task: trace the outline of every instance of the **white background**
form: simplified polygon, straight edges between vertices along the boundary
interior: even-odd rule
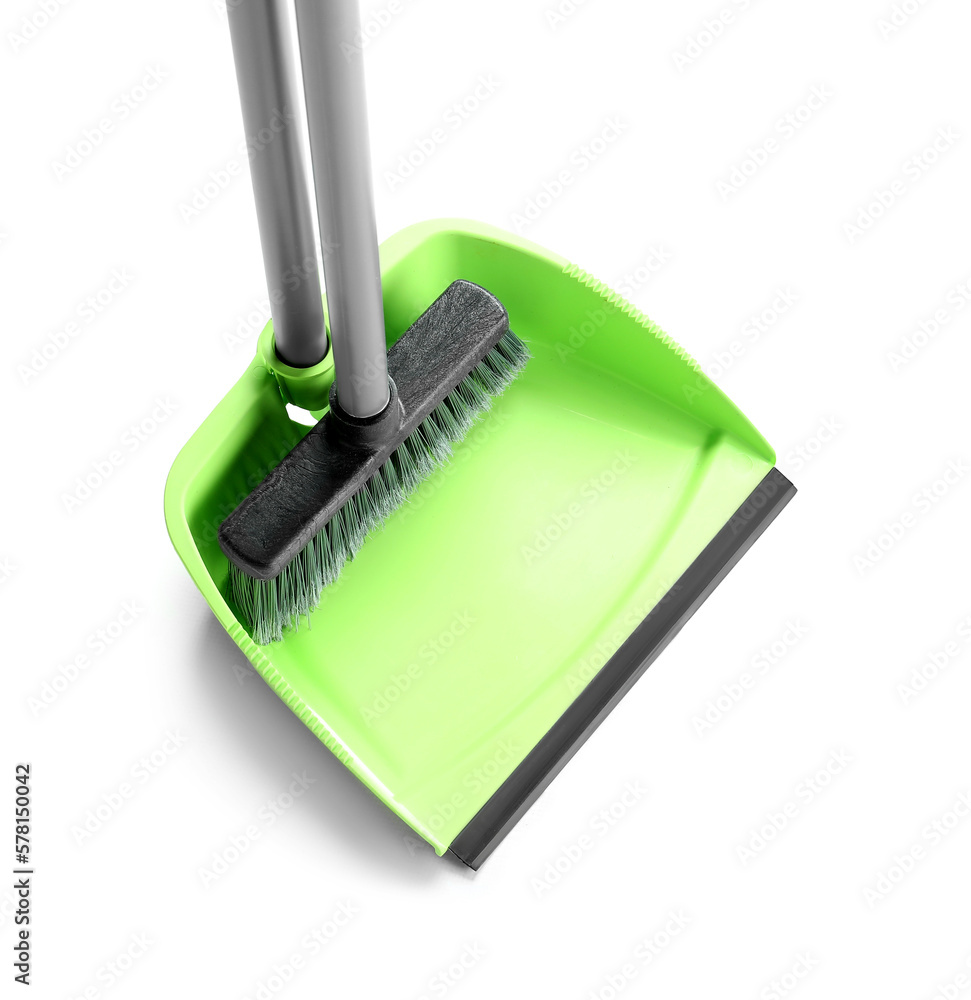
[[[550,0],[411,0],[365,7],[393,12],[365,49],[380,237],[426,217],[467,216],[509,228],[564,167],[575,181],[522,231],[622,290],[701,362],[778,449],[780,467],[802,491],[477,874],[438,858],[331,758],[248,667],[196,591],[166,539],[161,503],[164,478],[178,449],[246,366],[264,319],[264,285],[225,15],[209,0],[63,2],[8,0],[0,17],[4,140],[0,220],[6,360],[0,368],[3,444],[0,611],[5,639],[3,725],[7,828],[0,869],[12,868],[13,765],[34,764],[34,994],[46,997],[383,997],[454,996],[889,997],[971,996],[971,820],[959,797],[970,789],[969,582],[968,306],[971,138],[967,3],[908,0],[899,28],[887,30],[893,0],[777,2],[589,0],[554,24]],[[484,76],[499,85],[410,178],[392,187],[386,175]],[[64,497],[155,410],[156,426],[83,504],[67,507]],[[199,872],[254,823],[261,836],[224,875],[205,886]],[[95,834],[78,842],[77,828],[127,781],[135,791]],[[748,671],[757,682],[702,734],[696,720]],[[270,825],[263,809],[305,771],[314,784]],[[342,904],[355,913],[317,955],[303,944]],[[791,801],[786,827],[746,861],[737,851]],[[113,127],[73,170],[55,168],[105,116]],[[235,163],[232,181],[189,220],[179,209]],[[11,981],[11,896],[2,878],[3,981]],[[24,369],[73,319],[78,329],[38,374]],[[718,187],[772,138],[777,145],[733,192]],[[100,654],[96,637],[128,602],[137,613]],[[903,690],[932,654],[948,662],[919,694]],[[749,324],[783,294],[795,301],[755,339]],[[582,149],[615,118],[621,135],[592,160]],[[127,277],[99,314],[85,307],[117,270]],[[835,753],[844,755],[825,785],[804,784]],[[704,30],[722,9],[735,13],[714,40]],[[599,811],[612,807],[624,817],[600,834]],[[66,685],[67,665],[82,653],[89,665]],[[163,80],[150,94],[133,89],[153,70]],[[620,804],[628,782],[646,789],[631,806]],[[36,700],[60,676],[58,697],[40,709]],[[659,254],[669,258],[654,272],[628,277]],[[778,124],[788,112],[805,119],[795,132]],[[781,642],[763,675],[759,652]],[[672,910],[686,926],[664,938]],[[814,88],[830,96],[801,111]],[[465,953],[461,979],[447,970]]]

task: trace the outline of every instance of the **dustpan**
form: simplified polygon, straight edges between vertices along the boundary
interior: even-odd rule
[[[435,849],[476,869],[795,492],[765,439],[683,350],[629,303],[563,258],[519,237],[473,221],[443,220],[415,225],[394,235],[380,248],[386,329],[392,344],[445,288],[458,278],[476,282],[499,298],[533,356],[525,371],[456,450],[454,457],[372,536],[304,625],[269,646],[256,645],[234,609],[228,585],[229,565],[217,542],[218,525],[309,429],[295,409],[325,397],[334,372],[329,358],[309,369],[290,369],[274,356],[272,323],[263,331],[254,361],[177,456],[165,488],[165,517],[174,547],[216,616],[256,670],[330,752]]]

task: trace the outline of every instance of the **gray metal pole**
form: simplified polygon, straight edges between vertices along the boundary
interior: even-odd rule
[[[353,417],[369,417],[384,409],[389,398],[383,304],[372,187],[363,65],[359,53],[345,54],[341,45],[355,46],[360,22],[356,0],[296,0],[297,24],[307,112],[331,335],[334,346],[338,398],[342,408]]]
[[[309,194],[309,176],[301,147],[292,38],[285,0],[228,0],[227,9],[243,117],[277,351],[282,360],[295,367],[309,367],[320,361],[328,351]]]

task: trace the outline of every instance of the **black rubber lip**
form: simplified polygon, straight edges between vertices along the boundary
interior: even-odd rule
[[[479,867],[599,725],[795,494],[795,486],[777,469],[772,469],[692,564],[533,749],[476,814],[451,844],[448,851],[474,870]]]
[[[225,555],[248,576],[266,581],[275,578],[309,542],[340,507],[344,505],[382,465],[392,453],[496,345],[509,328],[507,312],[495,296],[469,281],[454,281],[389,350],[388,368],[394,389],[389,407],[398,407],[397,419],[375,418],[370,426],[381,433],[362,433],[334,414],[328,413],[220,526],[218,540]]]

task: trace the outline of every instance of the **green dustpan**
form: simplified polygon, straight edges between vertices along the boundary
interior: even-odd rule
[[[289,418],[287,404],[323,399],[333,374],[329,358],[311,370],[290,369],[275,360],[271,325],[263,333],[255,360],[178,455],[166,484],[165,516],[174,547],[219,620],[265,680],[332,753],[425,840],[476,868],[795,491],[774,467],[775,453],[754,427],[683,351],[631,305],[570,263],[519,237],[476,223],[448,220],[415,225],[393,236],[380,249],[389,345],[457,278],[476,282],[498,297],[534,356],[521,376],[456,450],[455,457],[373,536],[325,594],[309,625],[264,648],[255,644],[234,611],[228,590],[228,563],[217,542],[218,525],[309,429]]]

